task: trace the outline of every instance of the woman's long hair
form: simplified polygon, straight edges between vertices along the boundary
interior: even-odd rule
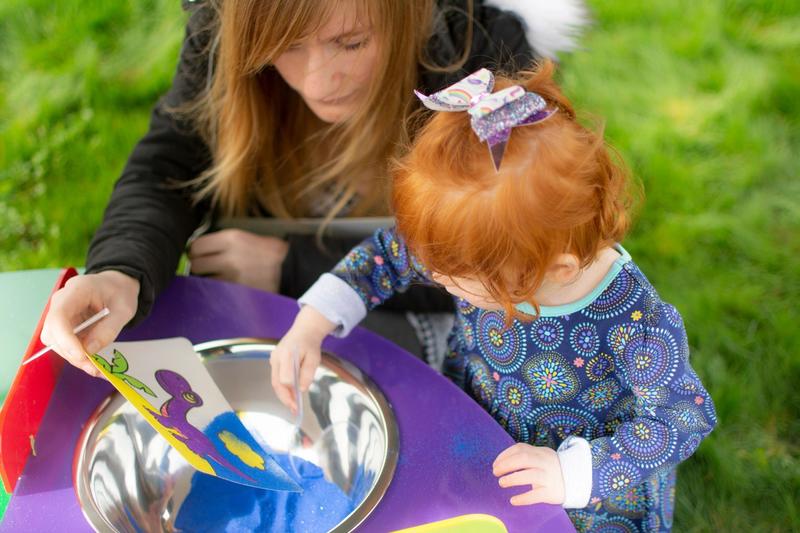
[[[211,60],[215,61],[211,84],[187,110],[211,149],[214,163],[195,181],[198,199],[209,198],[222,214],[230,216],[254,215],[263,210],[281,219],[309,215],[314,200],[323,196],[336,200],[326,213],[329,220],[351,202],[349,213],[354,216],[384,213],[388,208],[387,162],[409,138],[405,123],[414,103],[412,93],[417,83],[418,65],[424,62],[425,45],[432,32],[434,0],[226,0],[212,4],[217,11]],[[326,124],[320,121],[270,64],[293,44],[319,29],[342,2],[355,2],[360,18],[370,21],[378,48],[376,73],[361,109],[341,124]],[[467,11],[471,19],[472,3]]]

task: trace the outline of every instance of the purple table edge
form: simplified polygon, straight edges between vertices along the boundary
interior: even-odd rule
[[[357,531],[390,531],[473,513],[484,513],[499,518],[510,531],[574,532],[574,528],[562,508],[552,505],[513,507],[507,500],[522,489],[501,489],[491,471],[491,463],[499,452],[514,443],[511,438],[481,407],[449,381],[394,344],[360,327],[345,339],[327,339],[324,348],[359,367],[378,385],[393,408],[399,430],[399,457],[395,474],[383,498]],[[86,420],[102,400],[113,391],[109,383],[88,376],[66,364],[36,439],[36,455],[30,458],[8,506],[0,531],[46,531],[58,524],[61,531],[92,531],[81,511],[73,485],[73,460],[76,443]],[[121,336],[119,340],[139,340],[183,336],[195,343],[241,337],[279,338],[290,326],[298,307],[294,300],[228,283],[192,277],[178,277],[158,299],[149,318]]]

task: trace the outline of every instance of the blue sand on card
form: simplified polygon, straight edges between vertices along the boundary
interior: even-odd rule
[[[213,443],[218,453],[231,465],[235,465],[239,472],[234,471],[215,461],[212,465],[218,475],[225,473],[222,477],[267,489],[280,490],[296,490],[297,486],[293,482],[286,468],[281,469],[274,456],[268,453],[263,453],[263,448],[244,427],[234,412],[226,412],[213,419],[203,432]],[[245,463],[228,449],[218,435],[223,431],[227,431],[264,457],[264,470],[253,467]],[[249,480],[241,477],[240,473],[250,476]]]
[[[176,518],[175,526],[178,530],[196,532],[267,532],[271,533],[310,532],[327,532],[353,511],[355,504],[339,487],[324,478],[322,470],[314,464],[295,457],[291,458],[301,474],[300,479],[295,479],[303,489],[303,493],[264,490],[237,484],[198,472],[193,476],[191,488]],[[293,472],[289,457],[284,454],[273,454],[274,458],[286,472]]]

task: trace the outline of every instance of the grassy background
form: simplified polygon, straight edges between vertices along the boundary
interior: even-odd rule
[[[800,336],[798,332],[800,280],[800,2],[763,0],[675,0],[658,2],[592,1],[595,25],[583,41],[583,50],[562,59],[561,80],[577,106],[605,119],[607,134],[645,185],[648,200],[626,245],[661,293],[684,314],[693,350],[693,363],[716,402],[721,423],[692,459],[680,467],[675,531],[800,531]],[[153,0],[136,2],[5,0],[0,4],[0,203],[0,271],[81,263],[114,181],[132,145],[145,132],[149,108],[169,84],[182,37],[184,18],[177,0]]]

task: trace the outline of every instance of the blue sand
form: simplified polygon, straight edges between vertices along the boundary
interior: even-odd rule
[[[289,473],[292,467],[287,465],[282,469],[270,453],[260,453],[264,459],[264,470],[255,468],[245,463],[238,457],[228,450],[218,435],[223,431],[228,431],[255,451],[263,452],[263,447],[259,445],[233,412],[226,412],[213,419],[203,432],[209,438],[219,454],[239,471],[238,473],[212,459],[210,461],[216,473],[229,480],[236,481],[265,489],[280,490],[298,490]],[[250,479],[243,478],[239,473],[249,477]]]
[[[301,474],[300,479],[295,479],[303,489],[302,493],[263,490],[234,483],[198,472],[193,476],[191,489],[177,515],[175,525],[178,530],[196,532],[268,532],[272,533],[311,532],[327,532],[353,511],[355,503],[337,486],[325,480],[321,469],[309,462],[295,457],[291,458]],[[288,456],[283,454],[272,455],[280,466],[293,477],[293,470]]]

